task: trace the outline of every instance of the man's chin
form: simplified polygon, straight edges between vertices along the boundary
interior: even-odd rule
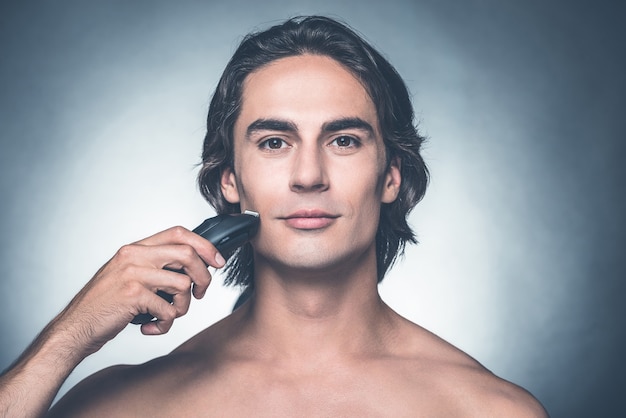
[[[335,281],[346,275],[358,270],[364,261],[364,256],[366,251],[339,253],[336,251],[325,250],[318,247],[306,248],[301,247],[290,251],[284,251],[279,255],[272,253],[270,258],[259,259],[255,259],[255,270],[258,266],[257,274],[261,272],[261,264],[266,264],[266,267],[287,278],[310,280]]]

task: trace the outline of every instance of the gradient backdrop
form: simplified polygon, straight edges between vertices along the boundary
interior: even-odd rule
[[[425,199],[410,217],[422,243],[412,248],[380,287],[385,299],[401,313],[460,347],[499,375],[531,390],[555,417],[611,417],[626,413],[619,396],[624,390],[624,261],[624,177],[626,89],[624,7],[615,2],[518,0],[420,1],[178,1],[27,1],[0,4],[0,264],[3,270],[0,280],[0,369],[8,366],[44,326],[120,246],[178,223],[191,228],[213,213],[197,192],[195,181],[208,101],[224,65],[244,33],[297,14],[322,13],[345,19],[385,53],[410,86],[423,133],[430,138],[424,154],[432,172],[432,183]],[[237,290],[223,288],[216,279],[213,289],[164,337],[143,337],[133,325],[76,369],[63,390],[94,371],[112,363],[135,363],[168,352],[188,337],[230,312]]]

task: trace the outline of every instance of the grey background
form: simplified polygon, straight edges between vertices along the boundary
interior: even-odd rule
[[[411,87],[422,131],[430,138],[424,154],[434,176],[427,197],[410,216],[421,240],[380,286],[384,298],[401,313],[457,345],[499,375],[529,389],[555,417],[620,416],[625,411],[619,395],[625,386],[623,304],[625,264],[621,255],[624,238],[624,175],[626,80],[624,9],[617,1],[387,0],[383,2],[337,1],[119,1],[93,2],[62,0],[0,3],[0,252],[2,303],[0,307],[0,369],[7,366],[119,246],[178,223],[190,227],[213,213],[200,197],[194,184],[209,96],[227,60],[244,33],[297,14],[322,13],[345,19],[388,56]],[[237,292],[217,284],[166,337],[142,337],[133,326],[78,367],[62,391],[93,371],[114,363],[136,363],[164,353],[229,312]]]

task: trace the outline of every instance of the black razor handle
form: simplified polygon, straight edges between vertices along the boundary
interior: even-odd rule
[[[259,224],[259,217],[257,212],[247,211],[241,214],[223,214],[207,219],[197,227],[193,231],[211,242],[224,257],[228,258],[232,253],[236,249],[247,242],[256,234]]]
[[[258,212],[246,211],[242,214],[223,214],[207,219],[192,231],[211,242],[224,257],[226,259],[239,247],[246,243],[255,235],[258,230],[259,222],[259,217]],[[152,321],[154,318],[150,313],[143,313],[134,317],[131,324],[142,324]],[[157,294],[171,304],[173,300],[173,296],[163,291],[159,290]]]

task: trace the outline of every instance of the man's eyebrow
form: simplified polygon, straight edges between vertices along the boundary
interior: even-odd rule
[[[295,132],[297,131],[297,127],[295,123],[287,120],[273,119],[257,119],[249,125],[246,131],[246,135],[249,137],[254,133],[258,131],[268,131]]]
[[[322,128],[324,132],[330,133],[350,129],[358,129],[366,131],[373,136],[374,132],[374,129],[371,124],[360,118],[356,117],[347,117],[324,123]]]
[[[294,122],[287,120],[268,118],[270,119],[258,119],[251,123],[246,130],[246,136],[249,137],[256,132],[261,131],[297,132],[298,128]],[[351,129],[359,129],[367,132],[372,136],[374,133],[374,129],[371,124],[358,117],[346,117],[326,122],[322,126],[322,132],[331,133]]]

